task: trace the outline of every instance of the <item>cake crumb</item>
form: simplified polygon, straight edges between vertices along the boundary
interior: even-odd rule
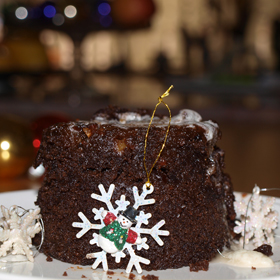
[[[81,278],[88,278],[84,275],[82,275]]]
[[[142,278],[144,280],[157,280],[160,278],[157,276],[148,274],[149,275],[144,276],[146,275],[143,275]]]
[[[114,271],[107,271],[107,275],[114,275]]]
[[[46,261],[48,262],[52,262],[53,261],[52,257],[48,256],[47,255]]]
[[[83,267],[81,267],[77,266],[77,269],[83,269]]]
[[[135,278],[135,274],[131,273],[130,273],[128,278],[131,280],[134,280]]]
[[[257,270],[255,269],[257,268],[252,266],[252,270]]]
[[[264,244],[260,246],[253,250],[259,252],[267,256],[268,257],[273,255],[272,248],[272,246],[267,244]]]
[[[121,155],[122,155],[124,151],[127,146],[126,147],[125,139],[117,139],[116,142],[116,149],[118,154]]]
[[[190,269],[190,271],[195,272],[197,272],[201,270],[206,271],[208,271],[209,265],[209,261],[205,260],[203,260],[198,262],[197,262],[193,264],[191,264],[189,265]]]
[[[89,139],[92,134],[92,131],[88,128],[83,128],[83,131],[87,136]]]
[[[67,272],[65,271],[62,276],[68,276]]]

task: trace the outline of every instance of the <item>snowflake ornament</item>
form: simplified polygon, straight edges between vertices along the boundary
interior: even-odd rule
[[[0,257],[3,257],[10,253],[14,255],[25,255],[29,261],[34,262],[33,253],[31,249],[32,245],[32,239],[35,235],[41,231],[41,226],[38,220],[40,219],[40,208],[36,208],[35,210],[29,210],[25,216],[22,212],[21,214],[18,206],[13,206],[9,209],[5,208],[2,204],[1,209],[3,217],[0,220]]]
[[[260,195],[260,188],[256,185],[253,190],[253,193],[248,202],[243,199],[243,200],[239,202],[235,201],[234,204],[237,215],[240,216],[240,221],[236,221],[236,225],[234,228],[234,232],[243,236],[240,239],[240,243],[243,244],[245,239],[245,244],[248,244],[251,239],[255,247],[259,247],[263,244],[274,244],[274,229],[276,229],[278,221],[278,212],[272,210],[273,205],[275,201],[275,197],[268,197],[265,202]]]
[[[133,207],[129,206],[130,202],[125,200],[125,195],[121,195],[120,200],[115,201],[117,208],[112,207],[111,198],[115,187],[114,183],[110,185],[108,192],[106,192],[102,184],[98,185],[101,195],[93,194],[90,196],[94,199],[104,202],[107,206],[108,211],[101,207],[100,209],[93,208],[92,210],[95,215],[94,220],[100,220],[101,224],[92,224],[81,211],[77,214],[81,219],[83,223],[75,222],[71,226],[82,229],[77,233],[76,237],[80,238],[91,229],[95,230],[99,230],[99,234],[93,232],[93,239],[90,240],[90,244],[95,244],[103,250],[98,252],[85,255],[89,259],[94,258],[95,260],[92,266],[95,270],[101,262],[104,271],[108,271],[107,254],[111,254],[115,258],[115,262],[119,263],[121,259],[126,257],[124,250],[126,249],[130,257],[126,272],[130,273],[134,266],[139,274],[143,272],[140,263],[149,264],[150,260],[137,255],[133,249],[133,245],[137,246],[137,250],[148,250],[147,237],[141,238],[141,234],[145,234],[149,235],[162,247],[164,243],[159,236],[169,236],[169,231],[159,229],[166,223],[163,219],[151,228],[141,228],[142,224],[148,225],[149,221],[152,215],[149,213],[145,214],[142,210],[138,213],[137,209],[141,206],[147,205],[155,203],[155,199],[146,199],[146,196],[152,193],[154,189],[153,185],[146,183],[143,187],[143,191],[140,195],[137,186],[133,186],[133,193],[135,202]],[[133,223],[137,224],[133,227],[130,227]]]

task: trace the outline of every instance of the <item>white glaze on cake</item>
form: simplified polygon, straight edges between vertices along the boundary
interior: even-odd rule
[[[202,117],[196,112],[192,110],[186,109],[184,109],[180,111],[179,114],[173,117],[172,118],[172,123],[177,123],[179,124],[183,122],[200,122],[202,121]]]
[[[180,111],[178,115],[173,116],[171,119],[171,125],[183,125],[190,128],[194,128],[197,126],[201,127],[204,131],[204,135],[207,141],[211,141],[217,134],[218,128],[218,124],[217,124],[210,120],[208,121],[202,121],[202,117],[196,111],[185,109]],[[119,126],[125,129],[134,126],[147,126],[150,121],[151,117],[148,115],[141,116],[140,114],[133,112],[126,112],[118,115],[119,120],[113,119],[115,120],[108,120],[102,117],[96,117],[93,122],[103,125],[110,124]],[[155,126],[167,126],[169,121],[169,117],[165,117],[161,119],[155,116],[152,123]]]
[[[140,114],[132,112],[126,112],[128,113],[117,114],[119,119],[119,122],[123,124],[127,123],[128,122],[135,121],[140,122],[138,121],[142,121],[143,118],[142,117]]]

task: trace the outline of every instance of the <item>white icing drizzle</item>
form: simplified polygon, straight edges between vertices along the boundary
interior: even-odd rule
[[[180,111],[178,115],[171,117],[171,125],[184,125],[190,128],[195,128],[196,125],[200,127],[204,130],[204,134],[207,141],[212,140],[215,136],[217,132],[218,126],[217,124],[211,121],[202,121],[202,117],[196,111],[185,109]],[[125,112],[127,113],[118,114],[119,120],[107,120],[102,117],[96,117],[94,122],[103,125],[108,124],[115,125],[119,126],[123,128],[128,128],[134,126],[140,126],[147,125],[150,121],[150,116],[148,115],[141,116],[141,115],[134,112]],[[157,118],[159,117],[154,117],[153,121],[153,125],[161,127],[168,125],[169,119],[167,116],[162,119]]]
[[[126,122],[137,121],[142,121],[143,118],[142,117],[140,114],[132,112],[125,112],[127,113],[117,114],[117,115],[119,119],[119,122],[123,124],[128,123]]]
[[[205,132],[204,134],[208,142],[209,141],[212,139],[213,139],[214,134],[218,128],[218,124],[213,122],[210,120],[208,121],[206,121],[197,123],[195,123],[199,126],[203,128]]]
[[[251,251],[243,249],[238,249],[240,250],[230,251],[226,252],[221,255],[219,255],[212,261],[215,262],[224,263],[229,265],[241,267],[247,267],[251,268],[253,267],[258,268],[273,267],[274,263],[271,258],[270,258],[259,252],[255,251]]]
[[[210,164],[208,170],[207,168],[206,173],[209,177],[210,176],[214,173],[216,166],[215,167],[215,162],[212,156],[213,155],[210,155],[209,160],[210,160]]]
[[[71,122],[71,126],[70,124],[68,128],[69,128],[69,129],[72,133],[76,133],[77,135],[78,131],[74,129],[75,125],[75,122]]]
[[[192,110],[186,109],[184,109],[180,111],[179,114],[173,117],[172,118],[172,123],[176,123],[189,122],[198,122],[202,121],[202,117],[196,112]]]

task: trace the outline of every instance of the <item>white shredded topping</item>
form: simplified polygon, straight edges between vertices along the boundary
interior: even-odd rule
[[[124,124],[128,122],[135,121],[142,121],[142,116],[140,114],[132,112],[125,112],[127,113],[118,114],[119,120],[120,123]]]
[[[207,140],[208,141],[212,140],[217,132],[218,126],[217,124],[211,121],[202,121],[202,117],[196,111],[185,109],[180,111],[178,115],[173,116],[171,119],[171,125],[182,125],[186,126],[190,128],[195,128],[195,126],[199,126],[204,130],[204,134]],[[106,118],[100,117],[95,118],[94,122],[102,125],[106,124],[110,124],[120,126],[123,128],[126,128],[134,126],[143,126],[143,125],[147,126],[150,121],[151,116],[147,115],[141,116],[140,114],[133,112],[127,112],[122,114],[118,114],[119,120],[106,120]],[[169,120],[168,116],[161,119],[157,117],[154,117],[153,121],[153,125],[158,126],[164,126],[168,125]]]
[[[202,121],[202,117],[196,112],[192,110],[186,109],[179,111],[179,114],[173,117],[172,118],[172,123],[179,123],[179,124],[183,122],[198,122]]]

